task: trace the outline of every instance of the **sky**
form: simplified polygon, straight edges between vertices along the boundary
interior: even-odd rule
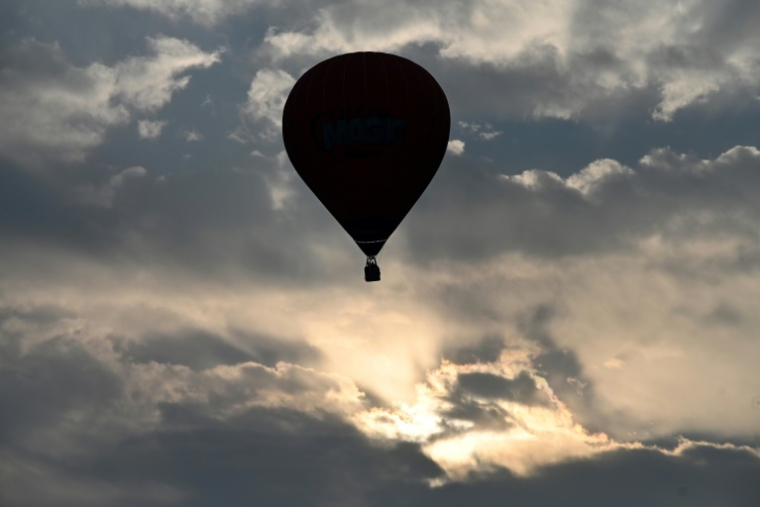
[[[0,506],[455,506],[754,507],[760,494],[760,104],[760,5],[754,0],[467,0],[273,0],[0,0]],[[451,142],[437,175],[378,257],[383,281],[367,285],[362,277],[365,257],[295,173],[284,151],[280,128],[284,99],[300,75],[325,58],[353,51],[381,51],[404,56],[425,67],[446,91],[452,114]]]

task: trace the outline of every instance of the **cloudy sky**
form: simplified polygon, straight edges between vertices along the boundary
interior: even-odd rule
[[[0,0],[0,506],[503,506],[755,507],[760,491],[760,65],[760,4],[755,0],[467,0],[163,0]],[[452,111],[451,141],[440,171],[378,258],[384,279],[371,285],[363,281],[364,255],[299,179],[285,155],[280,131],[282,105],[295,80],[315,63],[337,54],[365,49],[404,55],[431,71],[446,92]]]

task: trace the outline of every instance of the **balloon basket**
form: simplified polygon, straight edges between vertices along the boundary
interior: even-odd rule
[[[380,270],[376,260],[375,256],[367,256],[367,262],[365,266],[365,281],[368,282],[380,281]]]

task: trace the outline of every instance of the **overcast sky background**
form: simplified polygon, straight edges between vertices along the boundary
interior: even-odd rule
[[[401,1],[253,0],[0,0],[0,506],[425,506],[498,505],[754,507],[760,495],[760,40],[758,1],[438,0]],[[383,281],[363,282],[364,255],[297,177],[284,152],[279,126],[284,100],[296,79],[313,64],[333,55],[365,49],[404,55],[428,69],[442,85],[452,109],[451,143],[438,174],[379,257]]]

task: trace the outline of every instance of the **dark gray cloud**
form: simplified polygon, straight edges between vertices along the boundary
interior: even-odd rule
[[[56,245],[81,251],[93,251],[100,252],[115,240],[108,231],[108,227],[113,223],[113,215],[107,210],[100,210],[97,217],[100,227],[83,217],[78,207],[71,205],[61,191],[26,173],[19,168],[7,163],[0,162],[0,230],[2,230],[2,242],[9,246],[15,242],[22,243],[27,242],[40,245]]]
[[[534,381],[527,373],[523,372],[514,379],[506,379],[500,376],[484,373],[473,373],[458,375],[458,381],[461,389],[476,396],[501,399],[518,402],[525,405],[548,404],[549,401],[545,394],[537,389]]]
[[[625,450],[591,460],[546,467],[539,476],[519,479],[503,471],[481,477],[473,476],[469,482],[430,488],[425,481],[441,477],[441,470],[412,443],[383,448],[370,445],[361,434],[338,421],[313,419],[298,413],[273,410],[252,410],[226,422],[210,421],[193,414],[193,407],[162,407],[166,423],[181,424],[182,431],[166,431],[131,440],[96,457],[70,461],[57,479],[71,490],[88,484],[110,488],[110,494],[102,493],[100,505],[129,505],[139,496],[143,505],[209,505],[236,505],[244,498],[256,498],[260,505],[460,505],[464,502],[477,502],[482,505],[502,505],[505,497],[522,505],[618,505],[707,506],[716,504],[749,507],[759,491],[754,479],[758,471],[757,460],[744,451],[696,445],[673,457],[649,450]],[[31,491],[23,491],[17,486],[31,483],[23,467],[17,466],[14,473],[15,484],[4,490],[5,499],[13,505],[79,505],[65,496],[56,498],[46,482]],[[43,468],[43,464],[13,458],[14,462]],[[44,463],[44,467],[55,470],[55,463]],[[97,498],[98,488],[94,487],[90,494]]]
[[[183,333],[182,338],[157,337],[140,342],[128,345],[122,353],[127,360],[143,363],[153,361],[160,363],[185,365],[195,370],[201,370],[211,368],[220,365],[232,365],[254,360],[252,356],[218,337],[200,332]]]
[[[281,361],[296,364],[308,365],[317,361],[320,351],[306,344],[292,344],[268,337],[255,336],[245,333],[238,333],[238,339],[243,345],[239,346],[233,345],[223,338],[201,331],[190,331],[173,336],[150,337],[137,342],[125,344],[120,352],[125,360],[143,363],[153,361],[164,364],[174,364],[183,365],[195,370],[203,370],[222,365],[233,365],[251,361],[272,367]]]
[[[584,372],[578,357],[573,350],[558,346],[551,330],[551,322],[557,315],[557,308],[544,303],[524,314],[520,320],[520,330],[527,339],[537,342],[541,347],[541,352],[533,358],[533,363],[538,372],[546,381],[556,396],[571,408],[576,420],[591,431],[607,431],[614,434],[610,429],[612,426],[603,414],[596,411],[594,383]]]
[[[495,335],[490,335],[484,337],[475,344],[470,346],[458,346],[443,351],[443,357],[457,364],[467,364],[481,362],[496,362],[505,346],[503,337]]]
[[[343,243],[343,251],[354,252],[350,239],[301,183],[296,183],[293,198],[300,208],[297,213],[287,210],[280,212],[273,211],[268,178],[280,169],[266,161],[253,160],[245,170],[195,171],[173,174],[162,181],[151,168],[137,177],[123,177],[124,169],[105,169],[62,172],[45,178],[31,176],[10,164],[0,164],[0,211],[1,242],[8,246],[8,254],[22,244],[44,255],[45,249],[72,251],[101,261],[129,255],[132,259],[160,272],[163,266],[189,271],[200,277],[208,275],[235,278],[240,270],[266,278],[276,277],[280,281],[290,278],[299,283],[327,280],[327,273],[343,268],[338,265],[321,265],[311,253],[307,241]]]
[[[454,407],[445,412],[446,420],[459,422],[464,421],[471,423],[476,431],[492,431],[499,432],[504,431],[512,427],[512,423],[508,421],[509,415],[507,411],[495,404],[480,403],[459,398],[454,398]],[[456,433],[456,426],[448,432],[452,434]]]
[[[162,412],[166,424],[178,427],[177,431],[163,431],[144,437],[132,439],[94,458],[68,461],[66,472],[72,486],[85,479],[93,483],[110,485],[117,493],[99,505],[129,505],[138,494],[137,488],[152,485],[154,490],[175,494],[142,499],[145,505],[236,505],[244,499],[255,498],[258,505],[365,505],[377,488],[387,484],[412,485],[441,475],[441,470],[413,444],[401,444],[388,448],[374,447],[354,429],[336,420],[311,418],[297,412],[256,408],[228,421],[221,422],[205,419],[190,407],[164,406]],[[56,501],[55,492],[42,488],[34,495],[21,491],[12,484],[5,494],[14,505],[46,505]],[[18,473],[21,484],[28,484],[28,478]],[[64,501],[63,506],[76,505]]]
[[[66,416],[74,412],[90,413],[94,410],[106,410],[123,395],[121,379],[93,356],[82,345],[63,336],[55,337],[28,351],[24,350],[20,334],[12,331],[12,321],[44,326],[60,321],[68,316],[66,312],[53,308],[42,308],[23,312],[5,308],[0,319],[0,406],[4,415],[0,421],[0,445],[7,447],[24,440],[41,430],[64,423]]]
[[[644,450],[613,453],[591,461],[556,466],[545,470],[540,476],[528,479],[517,479],[505,473],[469,484],[454,484],[430,490],[419,487],[406,488],[402,490],[384,489],[370,505],[392,504],[401,499],[415,505],[458,505],[473,501],[481,505],[503,505],[505,497],[521,505],[532,506],[552,505],[693,506],[720,504],[750,507],[758,489],[752,478],[757,466],[743,452],[725,451],[699,447],[686,451],[681,457],[673,458]]]

